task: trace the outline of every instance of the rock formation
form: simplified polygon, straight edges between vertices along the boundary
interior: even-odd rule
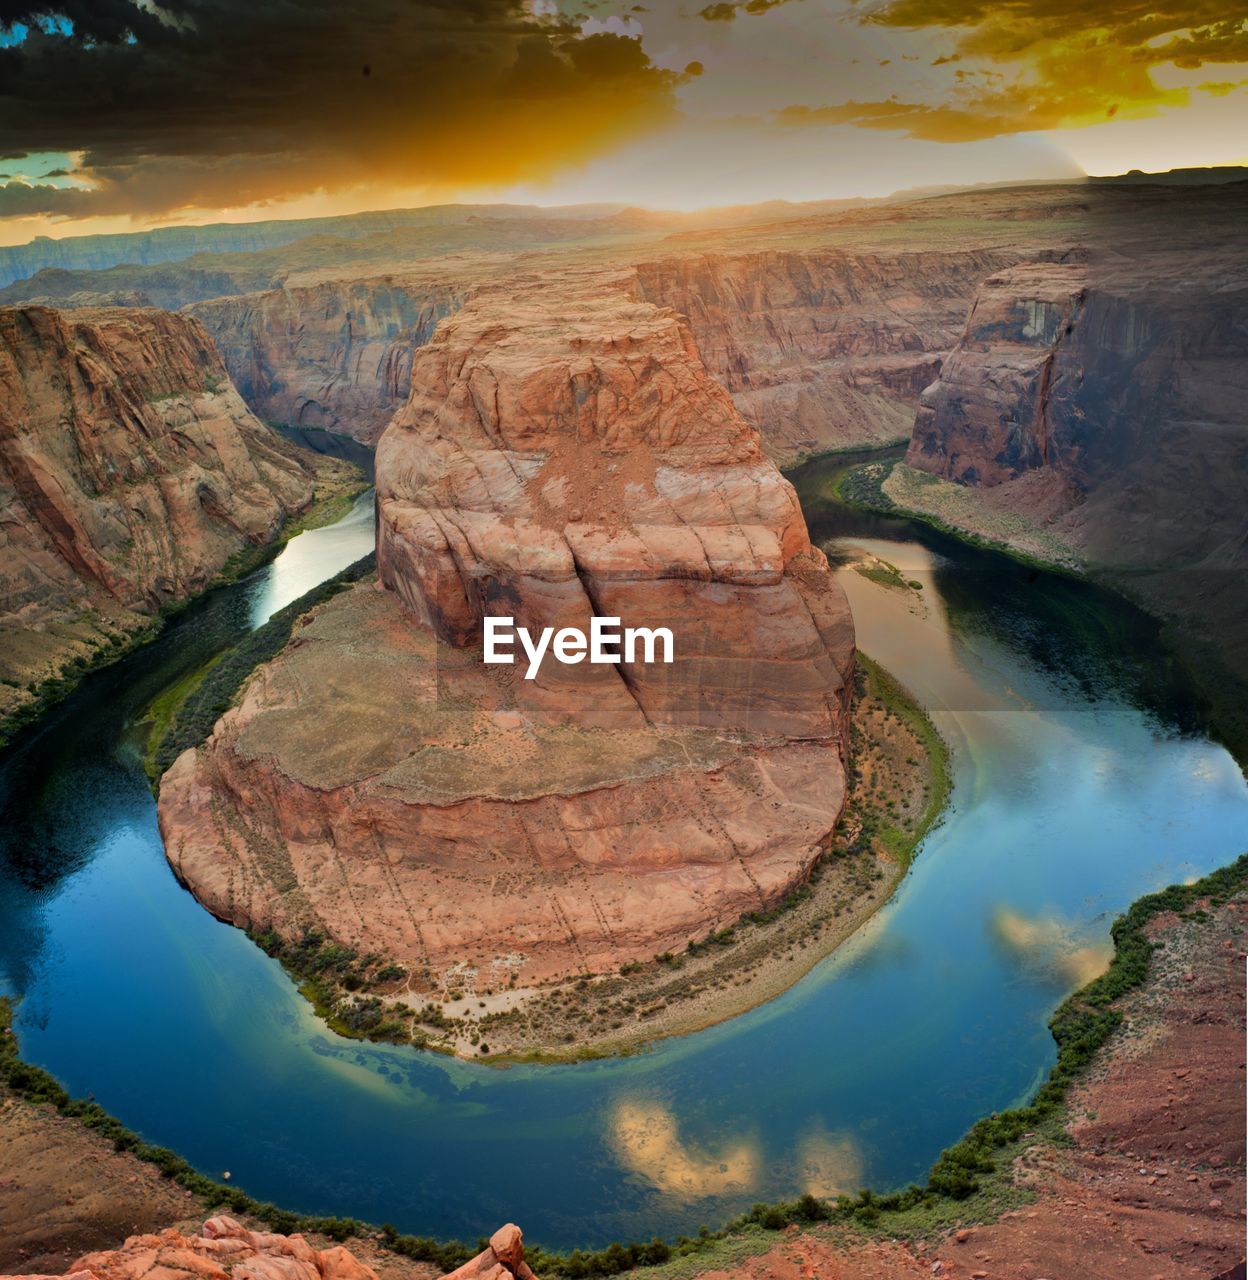
[[[782,465],[830,448],[863,447],[908,436],[920,392],[938,376],[942,355],[954,345],[964,325],[967,306],[982,278],[1019,260],[1017,249],[987,249],[854,252],[837,249],[675,255],[638,266],[639,296],[687,315],[702,361],[731,394],[743,417],[759,431],[769,454]]]
[[[120,1248],[90,1253],[78,1259],[65,1273],[65,1280],[378,1280],[378,1273],[344,1246],[316,1248],[298,1233],[289,1235],[249,1229],[230,1216],[219,1215],[208,1219],[194,1235],[172,1228],[162,1232],[129,1237]],[[485,1251],[441,1280],[537,1280],[524,1259],[522,1235],[519,1228],[510,1223],[494,1233]],[[0,1276],[0,1280],[37,1280],[32,1276]]]
[[[604,971],[684,945],[712,927],[774,902],[807,875],[844,802],[843,742],[854,638],[847,606],[820,553],[811,547],[796,499],[723,389],[709,377],[679,316],[632,297],[630,272],[527,278],[480,291],[416,353],[412,394],[378,448],[379,591],[361,587],[319,609],[281,658],[260,671],[202,751],[183,754],[162,780],[160,815],[169,860],[199,898],[222,918],[297,939],[309,928],[398,961],[427,989],[455,975],[485,987]],[[532,682],[515,667],[483,665],[479,631],[483,614],[510,614],[526,627],[587,627],[593,614],[675,631],[675,662],[562,665],[548,658]]]
[[[197,304],[190,309],[213,337],[233,381],[253,411],[265,421],[294,427],[326,429],[372,443],[409,395],[413,350],[427,341],[437,322],[459,305],[459,291],[455,283],[390,276],[375,279],[338,281],[224,298]]]
[[[65,657],[84,655],[146,624],[163,607],[204,587],[234,552],[270,540],[285,515],[304,507],[312,498],[311,476],[294,451],[254,418],[234,390],[202,326],[186,317],[135,309],[71,312],[21,308],[0,310],[0,609],[4,712],[21,704],[27,682],[54,672]]]

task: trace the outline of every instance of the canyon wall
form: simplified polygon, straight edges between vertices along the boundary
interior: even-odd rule
[[[220,917],[297,941],[308,928],[403,964],[417,993],[448,981],[488,989],[601,972],[683,946],[711,928],[773,903],[808,875],[844,803],[846,721],[854,647],[849,609],[820,552],[811,547],[796,499],[721,386],[709,377],[681,317],[631,296],[631,272],[525,276],[478,292],[416,352],[411,396],[378,445],[379,586],[346,592],[313,614],[281,657],[258,672],[202,750],[184,753],[161,781],[160,818],[169,860],[194,893]],[[482,663],[482,614],[511,615],[527,627],[587,627],[592,614],[673,629],[675,662],[562,665],[549,657],[533,682],[515,667]]]
[[[743,254],[707,253],[663,258],[637,267],[638,296],[686,314],[703,362],[731,394],[743,417],[759,431],[769,454],[783,466],[827,449],[874,445],[908,436],[920,393],[938,375],[943,354],[954,346],[963,327],[968,304],[983,277],[1019,260],[1017,249],[987,249],[855,252],[837,249],[769,250]]]
[[[970,300],[983,277],[1019,259],[1014,249],[856,254],[838,250],[678,253],[636,266],[632,288],[636,298],[686,315],[702,362],[728,390],[743,418],[760,432],[769,455],[783,465],[828,448],[866,446],[907,436],[920,393],[938,374],[942,355],[956,343]],[[297,426],[319,426],[373,442],[407,396],[413,348],[427,341],[436,322],[456,309],[480,279],[500,272],[448,262],[441,272],[331,281],[193,303],[190,309],[210,330],[243,397],[262,419]]]
[[[983,282],[960,341],[922,401],[903,472],[889,482],[889,493],[942,515],[942,502],[959,502],[958,490],[914,482],[919,471],[951,483],[972,503],[969,516],[948,518],[1015,542],[1032,526],[1177,626],[1208,657],[1248,679],[1248,605],[1238,586],[1248,565],[1248,349],[1248,256],[1241,230],[1248,207],[1248,186],[1151,194],[1116,228],[1091,218],[1084,250],[1000,271]]]
[[[3,634],[3,710],[6,715],[29,698],[28,684],[56,672],[67,657],[89,661],[147,623],[165,606],[204,588],[235,551],[271,539],[285,516],[312,500],[311,476],[294,451],[254,418],[235,391],[203,327],[189,317],[136,309],[66,312],[37,308],[0,309],[0,600],[0,630]]]
[[[200,302],[189,309],[211,334],[233,381],[253,411],[265,421],[292,427],[325,429],[373,443],[410,392],[413,350],[427,341],[438,321],[459,305],[461,291],[453,281],[417,280],[389,276],[375,279],[337,281]]]

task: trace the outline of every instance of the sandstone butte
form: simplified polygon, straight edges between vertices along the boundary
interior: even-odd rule
[[[289,446],[253,416],[234,389],[203,327],[190,317],[133,309],[59,312],[30,306],[0,310],[0,654],[0,715],[20,706],[27,682],[55,673],[69,657],[89,657],[101,646],[142,628],[160,609],[205,587],[234,552],[270,540],[286,516],[312,501],[312,475]]]
[[[842,808],[853,629],[846,600],[809,537],[793,490],[762,452],[758,435],[703,366],[683,318],[637,297],[629,271],[526,276],[479,291],[416,352],[412,394],[381,439],[377,459],[379,581],[336,597],[307,618],[282,656],[256,673],[203,748],[183,753],[162,780],[159,813],[167,854],[182,881],[220,918],[298,940],[308,928],[406,966],[418,991],[455,977],[464,986],[555,980],[650,958],[777,899],[806,878]],[[484,613],[509,614],[528,627],[587,625],[593,613],[675,630],[675,663],[565,666],[548,661],[531,684],[516,667],[483,665],[479,623]]]
[[[65,1280],[378,1280],[377,1272],[341,1245],[319,1250],[298,1234],[285,1235],[248,1229],[231,1217],[221,1215],[209,1218],[198,1232],[189,1235],[173,1227],[160,1233],[131,1236],[118,1249],[95,1252],[81,1257],[65,1272]],[[514,1224],[508,1224],[494,1233],[484,1251],[440,1280],[537,1280],[524,1259],[522,1232]],[[32,1276],[0,1276],[0,1280],[38,1280]]]

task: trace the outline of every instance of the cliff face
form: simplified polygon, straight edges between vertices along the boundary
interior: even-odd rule
[[[288,426],[330,430],[372,443],[409,395],[413,351],[428,340],[437,322],[459,305],[460,290],[452,283],[406,281],[401,277],[384,277],[276,290],[198,303],[189,310],[211,333],[233,381],[254,412],[264,420]]]
[[[298,937],[308,926],[400,961],[425,990],[452,975],[482,988],[603,971],[683,945],[712,926],[774,901],[807,875],[844,802],[843,742],[854,637],[846,603],[807,534],[793,491],[762,454],[758,438],[699,361],[688,329],[675,314],[631,299],[629,273],[529,279],[478,293],[416,353],[412,395],[378,446],[379,591],[361,588],[322,608],[281,658],[260,672],[202,752],[184,754],[162,780],[160,814],[169,859],[198,897],[225,919]],[[588,627],[591,614],[674,631],[675,662],[562,665],[548,658],[533,682],[516,667],[483,665],[479,629],[483,614],[512,615],[524,626]]]
[[[686,314],[700,354],[710,372],[728,389],[743,417],[761,433],[767,452],[783,465],[814,452],[899,439],[909,433],[920,392],[938,376],[943,354],[954,346],[964,325],[967,305],[984,277],[1019,260],[1018,250],[985,248],[965,251],[851,252],[837,249],[675,256],[637,267],[638,296]]]
[[[28,681],[54,671],[63,658],[92,652],[141,625],[161,607],[203,588],[234,551],[270,539],[284,516],[312,500],[311,478],[293,451],[252,416],[232,386],[203,328],[190,318],[143,310],[59,312],[38,308],[0,310],[0,628],[4,633],[5,712],[20,704]]]
[[[739,254],[681,253],[637,266],[630,289],[638,299],[686,315],[699,355],[712,375],[727,388],[742,416],[761,433],[767,453],[782,464],[827,448],[866,445],[907,435],[920,392],[939,374],[941,356],[957,342],[970,300],[983,277],[1019,259],[1015,249],[983,249],[889,254],[820,250]],[[441,277],[399,275],[299,286],[196,303],[189,308],[210,330],[241,393],[260,418],[297,426],[320,426],[373,442],[408,395],[413,349],[427,341],[438,321],[458,308],[485,271],[463,264],[460,278],[449,264]]]
[[[1248,394],[1248,258],[1239,229],[1248,206],[1248,188],[1153,194],[1119,242],[1092,221],[1086,250],[1076,259],[1021,265],[986,279],[975,301],[961,341],[922,400],[906,462],[975,494],[988,522],[1001,513],[1030,522],[1159,612],[1247,677],[1248,606],[1236,585],[1248,564],[1248,431],[1243,410]]]

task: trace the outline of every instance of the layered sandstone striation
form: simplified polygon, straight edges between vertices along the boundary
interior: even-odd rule
[[[983,278],[1018,261],[1019,251],[1008,248],[861,252],[837,248],[675,255],[638,266],[638,295],[686,314],[703,362],[731,394],[743,417],[759,431],[769,454],[783,466],[815,452],[895,441],[909,435],[920,393],[939,375],[942,357],[959,340],[969,303]]]
[[[284,517],[312,499],[312,476],[295,452],[253,417],[232,386],[205,330],[191,318],[136,309],[60,312],[43,308],[0,309],[0,602],[5,712],[22,703],[28,683],[55,671],[71,656],[88,662],[95,651],[144,626],[160,609],[205,587],[236,551],[271,539]]]
[[[265,421],[293,427],[325,429],[373,443],[410,393],[413,351],[429,339],[437,322],[459,306],[461,287],[452,279],[387,276],[374,279],[333,281],[211,300],[193,305],[189,310],[210,332],[235,384],[253,411]]]
[[[767,907],[807,876],[841,810],[853,630],[846,603],[821,553],[811,547],[796,499],[723,389],[709,377],[679,316],[632,297],[630,274],[594,271],[482,289],[416,353],[412,395],[378,446],[379,591],[361,587],[318,610],[282,657],[259,672],[203,750],[182,755],[162,781],[160,815],[169,859],[198,897],[222,918],[298,940],[309,929],[402,963],[418,990],[456,979],[485,988],[601,972],[675,948],[746,911]],[[481,617],[508,614],[527,627],[588,627],[592,615],[674,630],[674,663],[543,664],[537,679],[481,662]]]
[[[65,1270],[66,1280],[345,1280],[379,1280],[378,1271],[341,1244],[321,1249],[298,1233],[288,1235],[251,1229],[225,1214],[207,1219],[197,1231],[172,1229],[128,1237],[120,1247],[86,1254]],[[511,1223],[495,1231],[483,1252],[441,1280],[537,1280],[525,1260],[522,1233]],[[431,1269],[419,1266],[395,1267],[392,1262],[384,1267],[385,1275],[430,1275]],[[34,1276],[0,1276],[0,1280],[35,1280]]]

